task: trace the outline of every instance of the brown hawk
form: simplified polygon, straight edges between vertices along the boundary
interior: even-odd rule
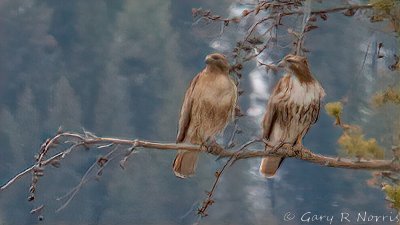
[[[288,55],[277,65],[285,67],[287,74],[279,80],[272,93],[269,100],[262,124],[263,130],[263,138],[267,140],[271,146],[278,146],[284,143],[288,143],[298,147],[302,147],[302,140],[312,124],[317,121],[320,108],[320,102],[325,94],[324,90],[317,80],[311,74],[307,60],[305,57],[294,55]],[[280,166],[284,158],[273,156],[269,156],[262,159],[260,170],[261,174],[267,177],[272,177]]]
[[[176,142],[180,143],[203,144],[208,141],[215,141],[215,135],[222,131],[226,126],[229,121],[233,119],[237,100],[237,87],[229,76],[229,64],[224,55],[216,53],[207,56],[205,60],[206,66],[199,74],[195,76],[191,82],[189,87],[186,92],[183,103],[180,115],[178,131]],[[183,150],[179,150],[173,163],[173,170],[176,176],[183,178],[190,176],[194,174],[198,158],[198,153]]]

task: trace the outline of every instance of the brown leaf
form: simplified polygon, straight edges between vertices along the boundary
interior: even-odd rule
[[[308,25],[304,28],[304,32],[308,32],[314,29],[318,28],[318,26],[309,24],[310,25]]]
[[[108,159],[104,157],[100,157],[97,161],[98,165],[102,167],[107,161],[108,163]]]
[[[229,20],[224,20],[224,26],[228,26],[229,24]]]
[[[328,17],[326,13],[319,13],[320,18],[324,20],[325,22],[328,18]]]
[[[245,17],[249,14],[249,10],[246,9],[242,11],[242,17]]]
[[[201,8],[192,8],[192,16],[196,17],[197,15],[198,17],[200,10],[201,12]]]
[[[312,15],[309,19],[310,22],[316,22],[317,21],[317,17],[314,15]]]
[[[28,201],[33,201],[35,198],[36,197],[32,194],[28,196]]]
[[[382,46],[383,48],[383,44],[381,41],[378,45],[378,54],[377,52],[378,58],[382,58],[385,56],[381,54],[380,53]]]
[[[236,106],[235,109],[235,117],[241,117],[245,115],[241,110],[239,106]]]
[[[346,16],[351,16],[355,15],[356,11],[357,10],[351,9],[349,9],[344,12],[342,13]]]
[[[391,71],[400,70],[400,57],[395,54],[394,56],[395,60],[395,61],[391,66],[390,64],[389,68]]]
[[[239,63],[240,64],[237,64],[235,68],[239,70],[242,70],[243,69],[243,65]]]

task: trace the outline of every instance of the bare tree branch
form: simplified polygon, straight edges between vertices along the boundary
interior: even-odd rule
[[[221,158],[234,157],[235,160],[239,160],[251,158],[256,158],[268,156],[274,156],[291,157],[328,167],[370,170],[393,171],[400,171],[400,164],[391,160],[366,160],[356,161],[352,159],[341,158],[340,160],[336,157],[322,155],[314,153],[308,149],[296,149],[288,145],[284,145],[276,152],[272,152],[261,150],[244,149],[240,152],[228,151],[217,145],[208,147],[200,145],[185,144],[165,143],[141,140],[135,139],[136,140],[103,137],[85,136],[78,133],[63,132],[46,141],[43,145],[41,152],[42,153],[36,164],[22,171],[0,187],[0,191],[3,191],[9,187],[18,180],[29,173],[32,172],[39,166],[43,167],[55,161],[64,158],[69,153],[83,146],[87,148],[96,147],[100,150],[108,149],[113,145],[125,145],[143,149],[173,150],[182,149],[189,151],[206,152],[210,154],[215,155]],[[55,148],[54,143],[60,142],[64,138],[64,143],[68,143],[72,141],[71,147],[64,151],[57,153],[46,159],[45,155],[49,152],[50,149]]]

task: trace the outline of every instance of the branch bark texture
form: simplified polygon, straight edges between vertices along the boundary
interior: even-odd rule
[[[239,152],[231,151],[225,149],[218,145],[209,146],[186,144],[166,143],[134,139],[124,139],[104,137],[98,137],[89,133],[81,134],[68,132],[64,132],[56,135],[43,143],[36,163],[30,167],[24,170],[12,178],[6,183],[0,187],[0,192],[6,189],[23,176],[33,172],[41,171],[39,168],[59,161],[72,152],[81,148],[82,146],[86,148],[108,149],[112,146],[119,145],[141,150],[150,149],[155,149],[167,151],[173,151],[180,149],[190,151],[203,152],[217,156],[221,158],[234,158],[234,160],[239,160],[253,158],[258,158],[268,156],[279,156],[297,159],[327,167],[368,170],[393,171],[400,171],[400,163],[390,160],[357,160],[317,154],[306,148],[296,149],[288,145],[284,145],[276,151],[272,152],[263,150],[246,148]],[[72,143],[67,149],[49,156],[51,149],[56,148],[56,144],[61,143]]]

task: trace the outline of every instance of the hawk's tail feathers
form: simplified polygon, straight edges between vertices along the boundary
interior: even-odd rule
[[[198,158],[198,152],[192,152],[183,150],[179,150],[173,163],[173,170],[176,176],[182,178],[186,178],[194,175],[197,164]]]
[[[261,174],[267,178],[270,178],[274,176],[276,172],[279,168],[284,158],[280,157],[273,156],[270,156],[263,158],[261,162],[260,168],[259,170]]]

